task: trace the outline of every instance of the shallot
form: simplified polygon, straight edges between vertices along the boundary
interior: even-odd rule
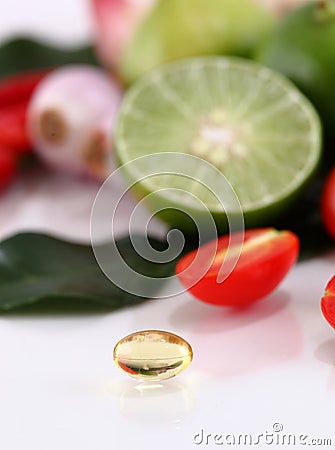
[[[111,168],[110,164],[113,145],[113,131],[118,109],[122,96],[122,91],[119,85],[106,72],[99,68],[87,65],[68,65],[55,70],[45,77],[37,87],[29,105],[27,119],[28,132],[35,150],[42,160],[55,169],[73,174],[90,176],[102,179],[107,176]]]

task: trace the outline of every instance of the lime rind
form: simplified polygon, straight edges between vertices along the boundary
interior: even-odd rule
[[[116,134],[117,154],[121,165],[143,155],[160,152],[192,153],[190,146],[200,117],[225,111],[229,126],[243,127],[242,151],[246,147],[247,156],[235,161],[217,161],[214,165],[220,169],[236,191],[245,214],[270,209],[276,204],[281,204],[294,195],[310,177],[316,168],[321,154],[321,124],[315,109],[306,97],[285,77],[259,64],[236,57],[199,57],[166,64],[150,72],[137,82],[126,94],[119,116]],[[143,186],[144,191],[154,191],[165,186],[164,179],[161,184],[156,180],[146,180]],[[138,180],[142,175],[132,165],[132,173],[127,174],[131,180]],[[207,206],[215,213],[221,211],[221,206],[212,202]],[[213,164],[209,157],[204,148],[203,157]],[[188,184],[178,188],[191,189]],[[170,177],[169,184],[175,182]]]

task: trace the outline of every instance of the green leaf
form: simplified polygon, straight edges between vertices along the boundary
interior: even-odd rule
[[[57,47],[45,44],[32,39],[18,38],[17,39],[9,41],[0,46],[0,77],[10,75],[18,72],[42,68],[51,68],[62,65],[79,63],[86,64],[98,64],[91,47],[70,49]]]
[[[8,311],[41,303],[53,308],[70,309],[97,306],[114,310],[126,306],[137,304],[145,299],[122,291],[104,275],[95,259],[91,246],[70,243],[46,235],[31,233],[22,233],[14,236],[0,243],[0,311]],[[136,253],[128,235],[116,242],[117,250],[121,255],[124,261],[136,271],[151,277],[166,277],[174,273],[174,262],[164,264],[151,262],[144,259]],[[110,253],[111,270],[124,282],[131,283],[131,280],[125,279],[126,275],[119,258],[112,257],[114,253]],[[158,250],[166,249],[166,243],[155,239],[150,239],[150,243]],[[136,236],[132,238],[140,245],[146,240],[146,236]]]

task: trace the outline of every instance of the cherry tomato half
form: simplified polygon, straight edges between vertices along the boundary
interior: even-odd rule
[[[321,300],[321,308],[323,315],[329,324],[334,328],[335,328],[335,275],[327,284],[325,293]]]
[[[321,198],[321,215],[323,223],[327,231],[331,237],[335,239],[335,168],[333,168],[326,180],[323,190]]]
[[[176,272],[182,284],[198,299],[211,304],[229,306],[244,306],[260,299],[272,292],[282,280],[298,258],[299,250],[299,239],[295,234],[289,231],[279,231],[272,228],[247,230],[244,235],[236,233],[229,236],[224,236],[201,247],[189,253],[179,260],[176,268]],[[236,259],[237,263],[232,271],[227,272],[226,277],[221,283],[217,275],[222,276],[225,269],[223,264],[224,260],[229,263],[229,258],[235,258],[241,247],[234,249],[234,245],[228,250],[229,240],[237,242],[239,237],[243,243],[241,254]],[[210,267],[203,276],[204,267]],[[207,263],[210,257],[210,264]]]

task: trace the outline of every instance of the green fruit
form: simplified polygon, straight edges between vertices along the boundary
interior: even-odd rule
[[[335,136],[335,4],[334,0],[311,2],[296,9],[286,16],[260,48],[256,54],[256,60],[282,73],[291,79],[312,101],[320,114],[327,136]]]
[[[217,198],[189,177],[174,176],[187,169],[197,180],[200,175],[205,185],[214,183],[214,193],[220,192],[219,177],[215,186],[215,176],[200,161],[208,161],[225,176],[237,194],[248,226],[257,226],[267,223],[287,208],[312,174],[319,160],[321,144],[319,119],[312,105],[288,79],[265,67],[247,60],[231,57],[203,57],[178,61],[160,67],[147,74],[128,91],[121,106],[116,135],[116,150],[120,165],[125,164],[124,171],[129,181],[136,183],[134,189],[138,195],[143,197],[153,192],[146,204],[154,211],[156,207],[177,208],[186,213],[193,213],[201,221],[201,213],[185,193],[191,193],[208,207],[220,229],[224,228],[225,214]],[[158,173],[155,177],[144,176],[147,166],[139,164],[134,167],[126,164],[138,157],[160,153],[162,158],[152,158],[149,162]],[[187,220],[181,215],[170,210],[164,213],[164,219],[178,228],[188,228]],[[200,157],[190,162],[191,167],[181,167],[177,157],[180,153]],[[179,193],[166,197],[161,189],[172,188],[180,189]],[[228,205],[227,212],[234,214],[239,212]],[[169,175],[164,173],[163,173],[169,164]],[[174,154],[176,163],[173,169]]]
[[[128,83],[132,82],[148,70],[162,63],[184,57],[213,54],[245,54],[251,51],[264,37],[273,26],[274,18],[268,11],[251,0],[160,0],[139,27],[125,51],[122,58],[120,70],[123,77]]]

